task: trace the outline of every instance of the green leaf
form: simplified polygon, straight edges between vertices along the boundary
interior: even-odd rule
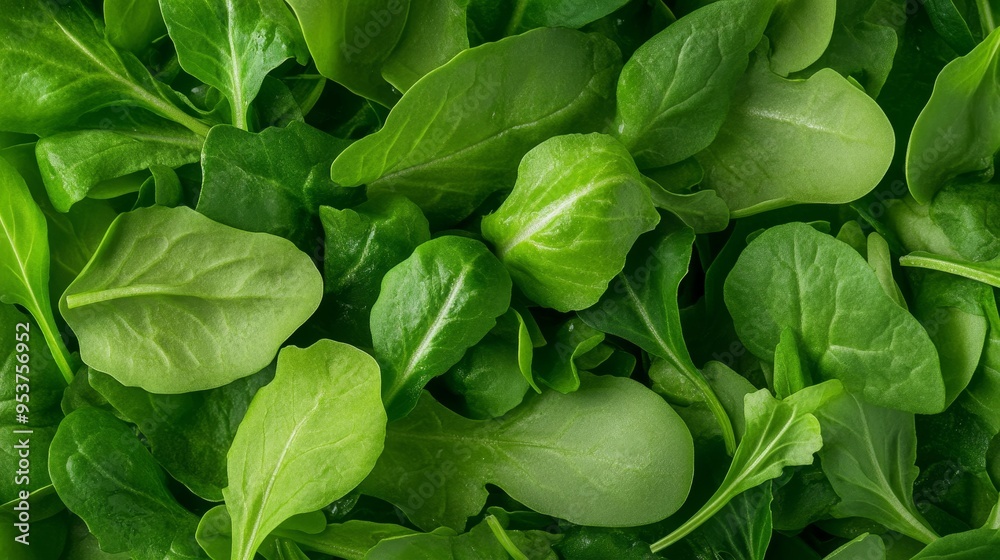
[[[545,385],[562,393],[570,393],[580,388],[580,371],[589,369],[585,363],[588,354],[597,349],[605,339],[605,334],[586,324],[579,318],[572,318],[561,325],[551,338],[551,342],[539,350],[537,363],[533,365],[538,374],[539,380]]]
[[[293,121],[284,128],[269,128],[258,134],[223,125],[214,127],[207,137],[201,159],[203,182],[197,210],[217,222],[246,231],[270,233],[288,239],[306,252],[316,245],[319,233],[313,218],[320,204],[335,206],[348,205],[359,198],[360,190],[342,188],[329,181],[328,169],[333,160],[349,143],[331,136],[302,122]]]
[[[18,498],[21,491],[33,492],[50,484],[47,463],[49,445],[63,416],[59,405],[66,385],[53,360],[41,351],[43,347],[40,340],[34,340],[37,324],[12,306],[0,304],[0,373],[0,435],[0,469],[10,474],[0,480],[0,503],[6,503]],[[18,465],[23,441],[29,441],[30,469],[24,472]],[[16,420],[21,413],[18,408],[19,402],[23,403],[28,394],[28,422],[20,423]],[[32,520],[41,520],[38,499],[32,496],[30,500]],[[25,364],[19,360],[22,355],[28,358]],[[30,430],[31,433],[16,433],[22,430]]]
[[[73,380],[73,367],[54,318],[49,293],[49,280],[50,260],[46,221],[41,211],[32,198],[24,179],[5,159],[0,158],[0,229],[4,230],[0,241],[0,302],[7,304],[19,304],[26,308],[35,319],[54,360],[67,383]]]
[[[67,290],[60,302],[61,314],[80,339],[82,360],[95,369],[107,373],[123,384],[156,393],[178,393],[215,388],[258,371],[271,362],[282,342],[314,312],[322,296],[322,279],[309,258],[285,240],[270,235],[243,232],[212,221],[186,207],[166,208],[157,206],[124,213],[115,220],[91,262]]]
[[[984,422],[994,434],[1000,432],[1000,409],[994,405],[1000,401],[1000,315],[995,305],[985,307],[986,316],[988,320],[988,330],[981,357],[976,372],[957,402]]]
[[[406,25],[395,48],[385,61],[381,71],[386,80],[401,92],[405,92],[423,76],[446,63],[456,55],[470,47],[466,25],[466,7],[469,0],[409,0],[409,12],[406,18]]]
[[[748,56],[760,40],[774,5],[774,0],[720,0],[693,12],[669,26],[638,49],[624,67],[617,87],[618,106],[614,129],[619,138],[635,157],[639,167],[645,169],[677,163],[701,151],[711,143],[722,126],[738,83],[748,65]]]
[[[91,385],[126,419],[137,426],[148,442],[153,457],[176,479],[204,499],[211,501],[222,501],[222,488],[227,487],[226,456],[241,421],[253,396],[259,388],[270,381],[274,374],[273,366],[258,373],[215,389],[174,395],[157,395],[138,388],[124,386],[110,376],[91,369],[89,373]]]
[[[802,357],[795,332],[788,326],[781,330],[779,341],[775,349],[774,356],[773,381],[776,397],[783,399],[813,384],[810,372],[807,365],[803,363]]]
[[[495,535],[488,523],[484,521],[465,534],[455,535],[445,531],[399,536],[381,541],[364,556],[364,560],[394,560],[404,558],[408,560],[510,560],[511,556],[503,544]],[[548,555],[543,555],[543,551],[537,548],[533,550],[532,559],[556,559],[550,548],[546,547]],[[523,534],[519,531],[511,531],[510,535],[525,544],[528,534],[546,534],[539,531],[530,531]],[[520,557],[514,555],[513,558],[529,558],[520,553]],[[508,546],[517,546],[513,541]]]
[[[771,42],[770,67],[777,75],[784,76],[804,69],[816,61],[826,50],[833,33],[837,8],[837,0],[777,0],[766,33]]]
[[[913,504],[913,485],[918,473],[916,465],[916,437],[913,414],[878,407],[868,404],[851,394],[844,394],[826,405],[817,414],[822,427],[823,445],[820,456],[823,469],[841,501],[833,507],[832,513],[837,517],[865,517],[919,541],[929,543],[938,538]]]
[[[721,403],[693,362],[684,341],[677,299],[680,283],[688,271],[695,237],[693,231],[671,219],[664,219],[656,230],[641,237],[630,252],[625,267],[612,282],[609,288],[595,305],[579,313],[580,318],[596,329],[628,340],[652,355],[662,358],[688,382],[712,412],[720,428],[728,452],[732,453],[736,446],[732,424]]]
[[[648,191],[628,152],[613,138],[600,134],[560,136],[547,140],[526,154],[518,170],[518,178],[513,191],[497,211],[482,220],[483,236],[492,243],[515,283],[532,301],[564,312],[586,308],[596,303],[611,281],[623,268],[628,251],[639,235],[654,228],[660,218],[652,204]]]
[[[418,534],[413,530],[397,525],[358,520],[351,520],[338,524],[330,524],[321,533],[311,534],[279,528],[276,534],[295,542],[305,549],[349,560],[363,560],[367,552],[383,540]]]
[[[415,248],[430,239],[429,224],[419,208],[405,197],[390,194],[375,196],[355,207],[341,210],[325,206],[320,207],[319,213],[325,234],[325,290],[332,298],[333,311],[339,339],[364,346],[371,346],[370,319],[371,309],[379,295],[382,279],[390,269],[409,257]]]
[[[613,82],[621,65],[615,44],[603,38],[565,29],[541,29],[464,51],[410,88],[393,109],[382,130],[353,144],[339,156],[332,166],[332,179],[343,186],[367,184],[370,192],[389,191],[406,195],[424,210],[432,224],[444,226],[455,224],[465,218],[492,193],[513,186],[519,161],[532,147],[553,136],[575,132],[590,132],[604,127],[614,104]]]
[[[655,206],[673,213],[697,233],[710,233],[724,230],[729,225],[729,209],[725,202],[712,190],[701,190],[693,192],[688,192],[684,190],[677,192],[670,191],[649,177],[645,177],[645,182],[649,188],[652,200]],[[694,160],[684,160],[694,162],[699,174],[696,182],[700,182],[701,166]]]
[[[199,544],[212,560],[232,560],[232,520],[225,505],[219,505],[207,511],[202,517],[198,525],[196,537]],[[271,534],[267,535],[258,549],[258,554],[269,560],[277,560],[278,556],[277,535],[290,535],[306,537],[312,537],[323,532],[327,528],[325,514],[321,511],[313,511],[292,516],[277,527]]]
[[[879,536],[865,533],[851,541],[838,548],[825,557],[824,560],[855,560],[861,558],[867,560],[885,560],[886,549],[885,544]]]
[[[128,106],[141,107],[181,124],[202,137],[210,128],[181,109],[179,95],[155,79],[133,54],[115,49],[104,37],[104,26],[80,0],[70,0],[56,4],[39,4],[33,0],[11,0],[0,15],[0,34],[8,38],[0,48],[0,74],[20,77],[0,85],[0,95],[5,101],[0,110],[0,122],[4,130],[37,134],[44,134],[66,126],[85,113],[98,108],[110,106]]]
[[[658,552],[677,542],[708,521],[738,495],[780,476],[785,467],[812,464],[813,454],[823,446],[819,422],[812,413],[820,406],[843,390],[838,382],[832,381],[804,389],[784,400],[776,400],[765,388],[745,396],[746,429],[723,481],[717,490],[694,515],[669,534],[651,546],[652,552]]]
[[[706,172],[703,187],[715,190],[728,204],[733,217],[741,217],[798,203],[847,204],[874,189],[889,167],[893,153],[894,140],[892,127],[882,110],[872,99],[833,70],[821,70],[805,80],[788,80],[771,73],[759,58],[746,74],[726,120],[714,142],[697,157]]]
[[[58,494],[70,510],[84,519],[106,553],[129,552],[136,560],[185,560],[206,557],[194,539],[198,518],[178,504],[167,488],[166,477],[128,425],[108,413],[95,408],[82,408],[68,415],[59,426],[50,449],[49,471]]]
[[[104,130],[82,130],[62,133],[40,139],[37,144],[36,151],[40,170],[50,199],[56,210],[67,213],[71,206],[89,195],[103,181],[120,178],[138,171],[144,171],[154,165],[174,167],[199,161],[203,138],[180,125],[156,117],[138,116],[133,112],[123,127]]]
[[[903,309],[907,309],[907,305],[902,293],[892,275],[892,257],[889,246],[883,237],[875,232],[873,232],[867,236],[866,249],[862,254],[866,256],[869,266],[875,271],[880,283],[888,296]]]
[[[544,0],[512,0],[510,8],[502,15],[509,16],[504,25],[505,36],[515,35],[532,29],[544,27],[555,27],[578,28],[606,16],[626,4],[627,0],[567,0],[555,3]]]
[[[877,98],[890,73],[898,41],[896,32],[892,29],[887,20],[874,17],[869,21],[866,14],[878,11],[874,8],[875,0],[837,0],[836,18],[829,44],[822,56],[805,71],[810,74],[825,68],[831,68],[845,76],[855,78],[873,98]]]
[[[247,110],[259,91],[265,76],[284,61],[294,57],[301,63],[305,62],[307,53],[299,27],[284,3],[279,0],[228,0],[221,2],[210,0],[160,0],[160,6],[167,29],[176,48],[179,65],[189,74],[224,93],[230,101],[234,126],[247,130]]]
[[[1000,101],[998,101],[997,52],[1000,47],[1000,32],[993,32],[970,53],[951,62],[938,74],[931,97],[917,119],[910,136],[906,154],[906,178],[912,197],[922,204],[928,203],[943,186],[965,174],[992,169],[993,157],[1000,148],[1000,132],[988,127],[983,130],[978,123],[989,122],[1000,113]]]
[[[625,526],[649,523],[665,518],[681,506],[690,488],[693,468],[693,447],[688,430],[673,410],[658,396],[636,382],[625,378],[587,376],[578,391],[564,395],[552,390],[528,397],[522,405],[498,420],[477,421],[465,419],[443,407],[425,393],[417,407],[407,418],[389,425],[385,451],[360,491],[388,501],[400,508],[417,526],[428,530],[441,526],[462,530],[468,517],[480,511],[487,497],[485,483],[496,485],[517,501],[538,512],[562,518],[577,524],[604,526]]]
[[[678,544],[671,552],[671,557],[680,560],[710,558],[724,558],[728,560],[764,560],[772,534],[771,505],[772,495],[770,482],[766,482],[756,488],[738,495],[708,521],[699,527]]]
[[[376,101],[387,107],[393,107],[400,95],[381,76],[381,70],[403,34],[410,7],[410,0],[346,0],[335,2],[319,0],[288,0],[297,17],[310,52],[319,72],[357,94]]]
[[[371,311],[371,327],[375,353],[382,367],[382,395],[390,419],[402,418],[414,407],[424,386],[432,378],[444,373],[459,361],[466,350],[484,337],[510,305],[511,280],[500,263],[480,242],[464,237],[444,236],[420,245],[411,256],[388,272],[382,280],[382,289]]]
[[[988,558],[994,558],[1000,555],[1000,532],[994,526],[945,536],[932,543],[917,554],[911,560],[976,560]]]
[[[106,26],[105,33],[109,43],[118,49],[131,51],[138,54],[150,47],[153,41],[165,35],[167,31],[160,11],[158,0],[103,0],[103,14]]]
[[[725,300],[740,339],[753,354],[771,363],[782,330],[789,326],[797,337],[802,354],[814,368],[813,373],[820,379],[840,379],[849,390],[859,393],[870,403],[912,412],[935,413],[944,409],[945,389],[936,349],[927,333],[916,319],[887,296],[874,272],[857,252],[846,244],[801,223],[793,223],[770,228],[758,237],[743,251],[725,283]]]
[[[230,485],[223,492],[233,520],[233,560],[252,560],[259,545],[270,532],[293,515],[316,510],[343,496],[360,483],[371,470],[382,450],[385,433],[385,413],[380,402],[378,366],[372,358],[351,346],[331,341],[321,341],[306,349],[287,347],[279,355],[275,380],[257,392],[237,432],[229,453],[228,473]]]
[[[900,263],[905,266],[934,270],[970,279],[996,287],[1000,287],[1000,258],[977,262],[923,251],[916,251],[900,258]]]

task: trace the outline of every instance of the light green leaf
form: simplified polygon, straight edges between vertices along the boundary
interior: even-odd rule
[[[617,90],[618,110],[613,129],[623,143],[635,157],[639,167],[645,169],[677,163],[699,152],[711,144],[726,118],[732,96],[748,64],[748,56],[759,42],[774,5],[774,0],[721,0],[696,10],[672,24],[637,49],[622,71]]]
[[[650,523],[665,518],[681,506],[690,488],[693,468],[693,445],[686,427],[676,413],[657,395],[629,378],[587,376],[578,391],[564,395],[552,390],[528,397],[522,405],[498,420],[477,421],[465,419],[443,407],[425,393],[416,409],[405,419],[389,425],[385,451],[360,491],[388,501],[400,508],[418,527],[429,530],[442,525],[462,531],[468,517],[480,511],[487,497],[485,483],[494,484],[531,509],[583,525],[626,526]]]
[[[907,309],[907,304],[898,285],[895,281],[892,274],[892,257],[888,244],[884,238],[876,232],[872,232],[867,238],[865,254],[871,268],[875,271],[880,283],[888,296],[903,309]]]
[[[167,29],[177,51],[178,62],[186,72],[223,92],[230,101],[234,125],[244,130],[248,127],[247,110],[259,91],[265,76],[284,61],[293,57],[303,64],[308,56],[297,22],[282,1],[274,0],[160,0],[160,6]]]
[[[628,251],[640,234],[653,229],[660,218],[652,204],[649,193],[630,155],[617,141],[605,134],[560,136],[547,140],[526,154],[518,169],[518,178],[513,191],[497,211],[482,220],[483,236],[492,243],[515,283],[532,301],[564,312],[586,308],[596,303],[611,281],[623,268]]]
[[[919,552],[912,560],[976,560],[991,559],[1000,556],[1000,532],[995,528],[989,527],[948,535],[939,539]]]
[[[766,33],[771,42],[770,68],[781,77],[804,69],[817,60],[827,48],[833,33],[837,7],[837,0],[777,0]]]
[[[879,536],[865,533],[835,550],[824,558],[824,560],[856,560],[860,559],[871,560],[885,560],[885,544]]]
[[[870,191],[882,178],[891,163],[895,141],[891,124],[876,102],[833,70],[821,70],[805,80],[788,80],[773,74],[759,58],[746,74],[726,120],[714,142],[697,157],[707,172],[702,187],[715,190],[728,204],[733,218],[800,203],[838,204],[854,201]]]
[[[800,350],[818,379],[840,379],[848,389],[862,395],[873,404],[919,413],[936,413],[944,409],[945,389],[936,349],[927,333],[916,319],[887,296],[873,270],[853,248],[802,223],[792,223],[770,228],[760,235],[744,250],[725,282],[725,300],[741,340],[755,356],[772,363],[782,329],[790,327],[798,339]]]
[[[0,84],[0,95],[5,101],[0,108],[0,129],[37,134],[45,134],[68,125],[85,113],[106,106],[132,106],[141,107],[180,124],[203,137],[210,128],[180,108],[182,103],[178,94],[156,80],[133,54],[115,49],[104,37],[104,24],[79,0],[70,0],[56,4],[37,2],[33,0],[11,0],[0,15],[0,33],[7,39],[0,48],[0,74],[20,77]]]
[[[61,313],[80,340],[82,361],[128,386],[139,387],[154,393],[179,393],[216,388],[260,370],[272,361],[280,345],[315,311],[322,296],[322,278],[307,255],[298,251],[290,242],[267,234],[248,233],[219,224],[186,207],[168,208],[156,206],[122,214],[115,220],[90,263],[67,290],[60,302]]]
[[[1000,117],[1000,102],[997,64],[1000,47],[1000,31],[994,31],[968,54],[952,61],[938,74],[931,97],[915,122],[906,151],[906,178],[912,197],[922,204],[927,204],[941,188],[962,175],[991,169],[994,156],[1000,148],[1000,130],[980,125]]]
[[[916,251],[900,258],[900,263],[904,266],[920,268],[939,271],[974,280],[996,287],[1000,287],[1000,258],[983,261],[974,261],[921,251]]]
[[[644,177],[645,181],[650,190],[651,197],[655,206],[673,213],[697,233],[710,233],[724,230],[728,225],[730,216],[728,206],[713,190],[686,191],[674,192],[664,187],[649,177]],[[695,161],[699,174],[701,169]]]
[[[119,49],[126,50],[139,54],[149,48],[153,41],[165,35],[167,31],[161,14],[158,0],[103,0],[103,14],[106,26],[105,33],[109,43]]]
[[[44,215],[32,198],[25,181],[13,166],[0,157],[0,228],[2,232],[0,239],[0,302],[7,304],[19,304],[26,308],[36,320],[40,331],[64,379],[69,383],[73,378],[73,370],[68,352],[59,333],[52,310],[49,294],[49,282],[50,260],[47,227]]]
[[[580,318],[594,328],[626,339],[652,355],[662,358],[689,383],[715,416],[729,453],[735,450],[736,444],[732,424],[721,403],[693,362],[684,341],[677,300],[680,283],[688,271],[695,237],[692,231],[672,219],[664,219],[656,230],[641,237],[630,252],[625,267],[611,283],[609,288],[595,305],[579,313]]]
[[[233,560],[251,560],[263,539],[280,524],[294,515],[317,510],[341,497],[358,485],[371,470],[383,447],[386,417],[380,401],[378,366],[370,356],[348,345],[325,339],[306,349],[287,347],[279,355],[275,380],[257,392],[237,432],[229,453],[228,475],[230,486],[223,491],[233,522]]]
[[[913,500],[913,485],[918,473],[916,465],[916,436],[913,414],[871,406],[848,392],[824,406],[817,414],[822,427],[823,445],[820,455],[823,470],[842,501],[833,507],[832,512],[836,517],[866,517],[925,544],[938,538],[917,510]]]
[[[401,92],[405,92],[418,80],[431,71],[443,65],[460,52],[469,48],[469,40],[466,25],[466,6],[469,0],[409,0],[410,9],[406,19],[406,25],[395,48],[385,61],[381,71],[386,80]]]
[[[410,198],[424,210],[432,224],[447,226],[463,220],[492,193],[513,186],[519,161],[532,147],[553,136],[575,132],[590,132],[605,127],[613,106],[613,83],[621,64],[616,46],[607,39],[566,29],[541,29],[464,51],[411,87],[391,112],[382,130],[353,144],[339,156],[332,166],[332,179],[343,186],[367,184],[370,192],[397,192]]]
[[[478,241],[464,237],[444,236],[420,245],[411,256],[388,272],[383,279],[381,292],[371,311],[371,327],[375,353],[382,367],[382,395],[389,418],[396,419],[405,416],[417,402],[422,389],[430,379],[444,373],[459,361],[466,350],[484,337],[510,305],[511,280],[499,261]]]
[[[166,477],[128,425],[106,412],[89,407],[74,411],[62,421],[50,447],[49,471],[57,492],[68,508],[83,519],[106,553],[129,552],[135,560],[188,560],[207,557],[194,539],[198,518],[180,505],[168,490]]]

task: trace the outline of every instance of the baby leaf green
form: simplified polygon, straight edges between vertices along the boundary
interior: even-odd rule
[[[915,465],[917,445],[913,414],[877,407],[866,403],[853,394],[845,393],[825,405],[817,414],[822,428],[823,446],[820,455],[823,470],[841,500],[832,510],[836,517],[866,517],[919,541],[929,543],[938,538],[917,510],[913,500],[913,484],[919,471]]]
[[[82,361],[128,386],[139,387],[153,393],[180,393],[215,388],[260,370],[272,361],[281,343],[315,311],[322,296],[322,278],[309,258],[286,240],[266,234],[243,232],[215,222],[186,207],[168,208],[156,206],[122,214],[115,220],[90,263],[67,290],[59,304],[63,316],[80,339]]]
[[[732,96],[748,64],[748,57],[760,40],[774,5],[774,0],[721,0],[694,11],[668,27],[641,46],[624,66],[617,87],[617,113],[613,130],[634,156],[639,167],[645,169],[677,163],[701,151],[712,142],[726,118]]]
[[[482,219],[483,236],[492,243],[515,283],[532,301],[564,312],[586,308],[597,302],[614,276],[622,271],[628,251],[640,234],[653,229],[660,219],[641,176],[627,150],[609,135],[592,134],[560,136],[547,140],[526,154],[518,169],[518,177],[513,191],[496,212]]]
[[[274,380],[255,394],[229,451],[228,476],[230,486],[223,491],[233,522],[232,559],[251,560],[262,540],[283,522],[294,515],[317,510],[341,497],[359,484],[372,469],[383,448],[386,417],[380,399],[378,365],[369,355],[346,344],[323,340],[306,349],[287,347],[280,352]]]
[[[3,234],[0,238],[0,302],[7,304],[19,304],[26,308],[35,319],[58,367],[68,384],[73,378],[73,369],[69,360],[69,354],[58,331],[49,296],[49,283],[50,259],[47,226],[44,215],[32,198],[25,181],[13,166],[4,159],[0,157],[0,228]]]
[[[773,71],[781,76],[802,70],[817,60],[825,52],[833,33],[837,7],[837,0],[778,0],[776,4],[766,32],[771,43],[770,66]]]
[[[393,268],[383,278],[381,291],[371,311],[371,329],[375,353],[382,367],[382,394],[388,416],[393,420],[405,416],[415,405],[423,388],[430,379],[444,373],[460,360],[466,349],[480,341],[496,323],[496,318],[507,310],[510,303],[511,281],[503,267],[481,242],[464,237],[444,236],[420,245],[409,258]]]
[[[492,193],[513,186],[519,161],[532,147],[553,136],[575,132],[590,132],[605,127],[614,105],[614,80],[621,66],[617,47],[607,39],[571,30],[545,28],[464,51],[411,87],[390,113],[383,129],[358,141],[339,155],[331,170],[333,180],[344,186],[367,184],[370,192],[388,191],[403,194],[418,204],[433,224],[452,225],[464,219]],[[535,94],[544,89],[545,96]],[[523,63],[532,57],[532,64]]]
[[[469,39],[467,29],[466,6],[469,0],[409,0],[409,12],[406,17],[406,25],[398,42],[392,52],[385,61],[381,70],[385,79],[401,92],[408,90],[415,82],[428,73],[444,64],[460,52],[469,48]]]
[[[265,76],[284,61],[293,57],[303,64],[307,57],[307,50],[296,20],[281,0],[226,0],[222,2],[211,0],[159,0],[167,30],[177,50],[178,62],[186,72],[223,92],[231,102],[233,125],[243,129],[248,129],[247,110],[260,89]]]
[[[583,525],[626,526],[656,522],[677,510],[687,497],[693,474],[693,444],[686,426],[664,400],[638,383],[627,378],[586,376],[580,390],[565,395],[552,390],[530,395],[523,404],[498,420],[472,421],[455,414],[424,393],[416,409],[407,418],[389,425],[385,451],[360,491],[388,501],[400,508],[417,526],[427,530],[442,526],[463,530],[468,517],[480,511],[487,497],[485,483],[494,484],[533,510]]]
[[[895,141],[891,124],[874,100],[833,70],[821,70],[805,80],[788,80],[773,74],[759,58],[744,77],[727,118],[714,142],[697,156],[705,171],[704,188],[714,189],[729,205],[733,218],[800,203],[845,203],[860,198],[878,184],[890,165]]]
[[[796,336],[803,356],[811,364],[818,379],[840,379],[848,389],[858,393],[873,404],[912,412],[935,413],[944,409],[945,389],[937,352],[927,333],[917,320],[887,295],[871,267],[852,247],[801,222],[772,227],[761,234],[744,250],[725,282],[725,300],[741,340],[753,354],[769,362],[774,361],[774,351],[784,327],[790,327]]]
[[[49,472],[57,492],[67,507],[85,521],[105,552],[129,552],[136,560],[187,560],[207,558],[194,539],[198,518],[180,505],[168,490],[166,477],[129,426],[109,413],[95,408],[88,407],[74,411],[62,421],[50,447]]]

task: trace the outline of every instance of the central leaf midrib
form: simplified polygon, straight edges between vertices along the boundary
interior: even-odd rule
[[[217,300],[245,300],[274,299],[274,297],[264,294],[245,295],[241,294],[215,294],[197,293],[186,291],[184,286],[160,284],[142,284],[130,286],[120,287],[68,295],[65,300],[69,310],[89,305],[122,299],[155,296],[182,297]]]

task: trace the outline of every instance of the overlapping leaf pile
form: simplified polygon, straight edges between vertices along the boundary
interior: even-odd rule
[[[1000,197],[991,177],[1000,142],[1000,42],[993,2],[868,0],[277,0],[6,0],[0,10],[0,450],[0,557],[15,559],[410,560],[803,559],[1000,559],[1000,321],[993,287],[1000,287]],[[23,454],[23,428],[31,428],[30,477],[16,476]]]

